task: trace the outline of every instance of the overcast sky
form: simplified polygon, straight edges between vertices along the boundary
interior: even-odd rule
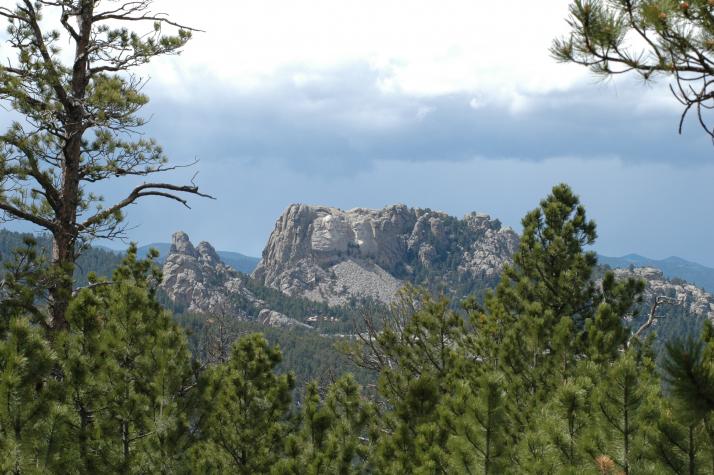
[[[162,142],[176,164],[201,159],[195,169],[174,175],[177,181],[198,171],[198,183],[218,200],[192,200],[192,211],[159,201],[146,201],[128,211],[132,238],[142,243],[169,240],[172,231],[183,228],[195,241],[208,240],[220,249],[259,255],[278,216],[290,203],[301,202],[342,207],[380,207],[396,203],[442,210],[460,216],[470,211],[483,211],[518,229],[520,218],[559,181],[571,184],[599,226],[598,251],[612,256],[635,252],[655,258],[677,255],[714,267],[712,208],[714,204],[714,145],[692,121],[681,136],[677,134],[678,106],[663,83],[645,85],[634,79],[602,82],[576,66],[557,64],[547,52],[553,38],[565,33],[568,1],[481,0],[314,0],[206,1],[157,0],[157,9],[201,29],[180,57],[163,58],[139,71],[152,78],[146,90],[153,100],[145,111],[152,119],[147,132]],[[108,198],[120,196],[131,183],[117,182],[103,190]]]

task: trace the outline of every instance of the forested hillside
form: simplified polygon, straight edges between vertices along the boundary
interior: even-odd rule
[[[257,323],[222,317],[208,317],[201,315],[182,314],[176,316],[176,321],[186,330],[192,354],[200,361],[214,363],[228,358],[234,341],[246,335],[257,333],[263,334],[270,345],[279,347],[282,354],[282,359],[276,370],[282,374],[293,373],[298,397],[301,398],[308,384],[314,381],[325,387],[347,373],[351,373],[363,385],[375,385],[377,375],[354,364],[339,348],[352,339],[333,334],[327,335],[301,328],[272,328]]]
[[[81,251],[74,273],[74,285],[79,288],[88,284],[88,274],[94,273],[102,277],[109,277],[118,266],[123,257],[120,253],[94,247]],[[4,229],[0,229],[0,265],[12,260],[14,251],[25,247],[24,239],[31,238],[37,241],[37,251],[48,260],[51,254],[51,238],[46,235],[35,235],[12,232]]]
[[[316,333],[348,335],[360,330],[360,323],[366,313],[386,312],[389,306],[373,300],[354,298],[342,305],[333,305],[301,297],[291,297],[244,275],[245,287],[269,308],[296,320],[313,326]],[[658,310],[658,319],[646,333],[655,331],[657,336],[656,347],[661,348],[672,338],[696,335],[707,316],[707,312],[697,311],[687,305],[661,305]],[[87,275],[94,273],[101,277],[109,277],[122,260],[122,254],[98,248],[90,248],[81,254],[75,274],[76,286],[81,287],[87,285]],[[23,239],[31,235],[0,230],[0,262],[6,261],[13,256],[13,250],[24,246]],[[248,300],[234,297],[232,301],[238,314],[234,315],[235,325],[260,326],[255,316],[247,320],[240,315],[255,315],[253,304]],[[159,299],[163,306],[178,316],[179,321],[186,322],[202,318],[169,298],[159,289]],[[634,331],[647,320],[653,300],[653,295],[633,308],[633,318],[628,318],[627,323]],[[675,299],[687,293],[681,289],[676,289],[680,281],[663,278],[657,295]],[[469,292],[456,292],[454,289],[451,293],[453,305],[457,308],[460,301],[467,296]],[[41,253],[49,253],[49,239],[40,235],[37,240]],[[601,279],[608,267],[599,267],[593,275]],[[315,362],[301,362],[288,368],[297,370],[299,366],[308,367]],[[474,295],[479,303],[483,303],[484,290]],[[434,281],[439,279],[433,275],[438,271],[433,271],[423,278]],[[287,361],[298,362],[287,348]],[[310,352],[301,352],[301,357],[310,358]],[[316,347],[331,345],[327,339]],[[274,329],[275,334],[290,332]],[[149,249],[140,252],[146,257]],[[695,302],[690,297],[689,304]],[[318,377],[318,372],[310,375]],[[204,314],[203,319],[209,318]]]
[[[10,266],[2,309],[5,337],[0,350],[3,374],[21,376],[0,379],[4,393],[14,395],[0,409],[4,459],[24,473],[36,463],[36,447],[53,455],[41,464],[43,471],[63,473],[73,464],[110,473],[140,462],[141,470],[195,473],[210,467],[219,472],[260,473],[344,473],[415,473],[427,467],[437,473],[529,473],[534,466],[546,473],[597,472],[656,473],[705,473],[714,457],[711,350],[714,327],[708,320],[700,330],[691,325],[689,339],[674,340],[660,347],[660,366],[651,339],[625,324],[645,292],[645,280],[598,269],[595,253],[584,250],[595,241],[595,226],[568,187],[561,184],[525,218],[522,244],[494,290],[481,303],[471,298],[456,304],[417,289],[404,289],[392,308],[363,313],[361,332],[349,338],[323,337],[313,330],[270,328],[222,315],[178,315],[174,319],[158,305],[158,268],[150,260],[137,260],[134,246],[109,281],[97,281],[74,297],[67,316],[72,329],[56,342],[43,340],[41,327],[20,316],[30,306],[22,272]],[[51,375],[59,369],[67,376],[57,382]],[[32,360],[30,367],[2,362]],[[52,364],[57,353],[65,355],[62,365]],[[241,459],[230,455],[242,451],[251,455]]]
[[[350,334],[354,332],[355,324],[362,316],[361,307],[356,300],[352,305],[333,307],[305,299],[288,297],[273,289],[267,288],[254,281],[248,279],[248,288],[272,308],[303,321],[314,315],[328,317],[313,324],[315,331],[305,331],[267,327],[255,321],[243,321],[232,315],[224,321],[232,340],[226,342],[226,351],[230,350],[231,341],[241,335],[257,331],[265,332],[270,344],[281,346],[284,357],[279,369],[284,372],[294,371],[300,388],[304,388],[309,381],[316,378],[332,378],[349,371],[354,373],[357,369],[333,348],[337,340],[333,337],[322,337],[319,333]],[[97,248],[90,248],[81,254],[75,273],[75,287],[85,287],[88,283],[88,275],[93,272],[99,277],[110,277],[122,261],[123,254]],[[167,308],[176,314],[176,321],[187,329],[192,352],[198,360],[205,361],[206,351],[203,347],[207,321],[211,317],[185,314],[183,309],[175,305],[160,292],[156,297]],[[26,248],[25,239],[30,237],[36,240],[39,254],[47,256],[50,251],[50,240],[43,236],[34,236],[0,229],[0,265],[9,264],[13,259],[15,250]],[[245,301],[243,309],[248,311],[250,307]]]

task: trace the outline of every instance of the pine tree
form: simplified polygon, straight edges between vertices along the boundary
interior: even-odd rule
[[[686,412],[690,417],[702,419],[714,413],[714,323],[706,321],[699,339],[674,340],[668,343],[666,347],[666,357],[663,365],[665,369],[665,378],[671,388],[672,395],[680,402],[682,410]]]
[[[707,112],[711,107],[712,93],[714,26],[712,19],[712,9],[714,3],[709,0],[689,0],[685,1],[665,0],[573,0],[570,6],[570,14],[567,21],[571,29],[567,36],[555,40],[551,52],[556,59],[563,62],[579,64],[588,68],[595,74],[604,77],[613,77],[628,73],[636,75],[648,82],[658,76],[672,79],[671,92],[684,109],[679,123],[680,134],[687,114],[693,112],[697,120],[708,134],[714,136],[714,129],[706,122]]]
[[[317,385],[311,382],[301,403],[300,423],[286,442],[286,455],[273,470],[273,474],[304,474],[308,475],[329,474],[352,474],[369,473],[368,461],[372,442],[376,436],[373,429],[374,421],[373,406],[362,399],[359,387],[350,374],[341,378],[331,385],[324,400],[320,398]]]
[[[665,405],[664,416],[657,421],[658,442],[673,440],[671,450],[662,450],[656,454],[661,457],[666,456],[662,463],[671,468],[682,467],[691,470],[700,470],[704,473],[714,473],[714,324],[706,320],[699,339],[690,338],[671,341],[666,345],[666,355],[663,363],[664,377],[669,397],[669,407]]]
[[[49,346],[37,328],[32,327],[27,318],[17,317],[12,319],[0,338],[0,472],[10,474],[43,473],[57,467],[54,459],[58,452],[52,449],[54,416],[53,412],[55,408],[50,385],[50,375],[55,363],[55,358]]]
[[[448,462],[445,449],[450,432],[440,415],[439,407],[446,397],[454,391],[453,377],[459,361],[457,340],[464,336],[464,321],[462,316],[452,310],[448,301],[444,298],[434,299],[424,292],[406,288],[398,304],[405,306],[381,326],[381,332],[373,328],[366,342],[367,354],[360,362],[375,363],[379,369],[378,390],[390,410],[381,412],[378,417],[382,425],[379,439],[376,444],[372,459],[378,473],[448,473]]]
[[[66,436],[66,421],[63,408],[59,402],[63,393],[61,384],[54,376],[57,365],[57,357],[43,331],[44,315],[37,311],[36,302],[46,296],[46,285],[52,278],[45,265],[44,259],[33,238],[27,236],[23,238],[22,246],[14,251],[10,260],[6,261],[0,282],[0,471],[13,474],[32,473],[66,473],[72,469],[74,460],[63,453]]]
[[[156,254],[143,261],[136,261],[136,248],[132,244],[123,263],[114,273],[111,281],[98,281],[82,291],[73,299],[67,314],[71,326],[69,332],[58,334],[54,345],[60,358],[66,393],[65,403],[70,407],[73,444],[82,472],[87,473],[170,473],[175,471],[181,456],[179,442],[187,427],[187,416],[183,410],[181,400],[192,377],[187,343],[184,334],[156,301],[156,286],[160,281],[158,270],[152,261]]]
[[[677,408],[675,404],[661,396],[652,402],[653,408],[651,432],[649,437],[650,445],[647,455],[651,460],[656,461],[662,469],[674,474],[681,475],[711,474],[714,469],[714,442],[710,429],[710,423],[707,419],[695,420],[690,419]]]
[[[448,399],[445,405],[446,411],[444,415],[453,433],[448,442],[450,469],[453,473],[482,474],[486,475],[503,473],[509,462],[507,425],[509,424],[506,406],[507,400],[502,378],[496,373],[488,373],[481,376],[471,383],[467,380],[458,381],[454,396]]]
[[[547,436],[543,432],[535,430],[526,430],[514,443],[516,446],[515,455],[512,465],[513,473],[521,473],[535,475],[544,475],[558,473],[557,455],[555,449]]]
[[[531,465],[529,461],[533,458],[533,454],[525,450],[528,446],[542,445],[543,459],[548,459],[548,463],[542,468],[553,467],[552,471],[564,474],[573,474],[585,472],[591,465],[592,460],[587,450],[592,422],[594,418],[592,403],[593,395],[593,373],[601,369],[598,365],[585,361],[578,365],[575,376],[556,389],[550,400],[546,402],[535,418],[524,439],[531,442],[521,443],[519,461],[527,467]]]
[[[12,251],[10,258],[6,260],[1,271],[0,290],[0,329],[4,329],[3,325],[8,324],[12,319],[22,315],[29,317],[34,324],[47,328],[46,314],[40,309],[41,303],[47,299],[47,290],[57,279],[56,273],[48,269],[46,256],[38,247],[36,240],[30,236],[23,236],[22,245]]]
[[[198,420],[198,442],[192,447],[190,455],[193,473],[232,473],[243,474],[268,473],[282,456],[283,441],[287,434],[289,409],[294,382],[292,375],[277,375],[273,372],[282,358],[278,348],[270,348],[265,338],[258,333],[242,337],[234,344],[231,356],[226,363],[209,368],[201,379],[201,403],[203,411]]]
[[[636,305],[642,302],[642,294],[644,287],[643,281],[630,278],[622,281],[617,281],[612,272],[606,272],[602,281],[602,294],[601,299],[593,315],[586,320],[583,334],[581,336],[583,344],[583,351],[591,361],[601,364],[606,364],[617,360],[621,355],[622,350],[629,346],[630,329],[623,323],[623,319],[631,314]]]
[[[192,29],[173,22],[163,14],[154,14],[151,10],[152,0],[111,2],[80,0],[20,0],[12,7],[0,6],[0,16],[8,20],[7,36],[10,54],[0,65],[0,99],[23,119],[14,122],[0,138],[0,209],[4,219],[18,219],[39,227],[52,235],[53,245],[51,259],[57,278],[46,290],[50,296],[48,325],[58,331],[67,328],[66,311],[72,296],[73,272],[78,252],[95,237],[113,238],[122,235],[122,214],[126,207],[147,197],[163,197],[185,204],[184,194],[201,194],[195,185],[180,186],[167,183],[146,182],[129,191],[124,198],[113,204],[105,205],[101,196],[87,188],[118,177],[147,176],[172,169],[161,147],[154,140],[135,138],[136,130],[146,123],[138,114],[149,98],[141,91],[146,81],[131,72],[158,56],[177,54],[191,38]],[[71,58],[68,62],[61,46],[68,44]]]
[[[554,187],[550,195],[540,202],[540,206],[524,216],[521,243],[511,265],[505,268],[501,281],[494,292],[488,295],[485,302],[486,312],[473,318],[477,338],[482,340],[478,347],[491,360],[484,363],[494,365],[504,372],[510,397],[516,410],[516,432],[522,431],[544,401],[548,399],[556,388],[574,376],[577,362],[584,358],[600,361],[614,360],[626,343],[628,334],[621,321],[637,300],[644,284],[631,279],[618,283],[610,273],[605,276],[601,286],[595,285],[594,272],[597,262],[595,252],[584,250],[596,240],[595,223],[587,219],[586,213],[578,198],[567,185],[562,184]],[[498,351],[487,350],[492,340]]]
[[[646,459],[647,447],[647,420],[651,417],[648,412],[649,408],[647,401],[657,393],[658,386],[653,359],[645,351],[630,349],[609,367],[596,385],[594,396],[594,423],[591,428],[592,434],[588,449],[594,461],[599,457],[608,457],[625,475],[651,470],[652,461]]]

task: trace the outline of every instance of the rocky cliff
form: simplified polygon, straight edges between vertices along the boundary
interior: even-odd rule
[[[668,297],[678,302],[677,307],[687,315],[714,320],[714,296],[694,285],[678,279],[667,279],[662,270],[650,267],[633,267],[628,269],[614,269],[615,275],[619,278],[633,277],[643,279],[646,283],[643,308],[640,310],[641,316],[646,315],[657,297],[661,296]],[[663,310],[667,313],[672,313],[671,311]]]
[[[161,288],[178,309],[199,314],[220,314],[244,320],[255,320],[269,326],[308,326],[266,307],[265,303],[257,298],[245,287],[247,276],[239,273],[223,263],[213,247],[208,242],[202,242],[194,247],[186,233],[176,232],[172,237],[172,243],[163,267],[163,279]]]
[[[292,296],[301,296],[334,304],[344,303],[352,297],[368,297],[385,302],[392,300],[397,290],[407,282],[438,288],[467,291],[493,286],[502,268],[516,249],[518,239],[515,232],[487,215],[472,213],[460,220],[440,212],[397,205],[378,210],[360,208],[346,211],[335,208],[295,204],[289,207],[277,221],[259,264],[252,276],[264,284]]]
[[[509,262],[518,245],[518,237],[513,230],[484,214],[470,213],[461,220],[440,212],[397,205],[378,210],[360,208],[346,211],[330,207],[321,207],[295,204],[289,207],[279,218],[263,252],[262,259],[252,276],[265,285],[292,296],[300,296],[333,304],[345,303],[352,297],[366,296],[388,303],[402,285],[408,282],[448,291],[456,298],[496,285],[504,264]],[[714,319],[714,297],[696,286],[677,279],[667,279],[659,269],[642,267],[614,270],[619,277],[634,276],[646,280],[644,301],[638,312],[640,318],[647,314],[656,296],[668,296],[682,302],[677,310],[692,316]]]

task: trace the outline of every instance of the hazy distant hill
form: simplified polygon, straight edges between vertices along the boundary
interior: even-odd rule
[[[89,272],[93,271],[102,276],[109,276],[121,260],[121,252],[102,246],[98,245],[83,253],[78,262],[77,277],[78,286],[86,284],[86,277]],[[223,251],[217,251],[223,263],[242,273],[249,274],[254,270],[260,259],[256,257],[246,256],[237,252]],[[23,237],[29,234],[0,229],[0,263],[10,259],[12,255],[12,250],[22,246]],[[139,257],[145,257],[151,247],[156,248],[161,254],[160,260],[162,263],[170,248],[170,243],[154,243],[138,248]],[[42,235],[34,235],[41,249],[49,253],[50,242],[49,237]]]
[[[220,257],[222,262],[238,271],[249,275],[256,267],[260,259],[256,257],[247,256],[240,253],[228,251],[216,251]],[[156,248],[160,253],[159,261],[163,262],[169,252],[171,245],[168,243],[153,243],[148,245],[139,247],[138,252],[140,257],[146,256],[150,248]]]
[[[632,265],[639,267],[653,267],[662,270],[665,276],[669,278],[678,278],[693,283],[711,293],[714,293],[714,268],[710,268],[697,263],[691,262],[678,257],[671,257],[660,260],[651,259],[637,254],[630,254],[622,257],[615,257],[599,256],[599,262],[614,268],[626,268]]]

